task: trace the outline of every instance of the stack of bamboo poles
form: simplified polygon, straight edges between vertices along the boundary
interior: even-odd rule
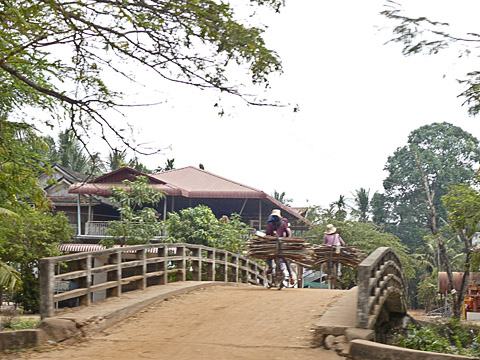
[[[305,261],[313,255],[309,243],[305,242],[305,238],[295,237],[289,237],[281,238],[280,247],[276,237],[267,235],[263,236],[259,236],[255,235],[252,240],[247,242],[247,255],[250,257],[260,259],[270,259],[277,256],[280,256],[286,259],[297,262],[301,262]]]
[[[336,247],[332,246],[324,245],[311,245],[311,247],[313,254],[310,261],[313,265],[320,265],[326,262],[332,261],[339,262],[344,265],[355,268],[366,258],[366,254],[360,251],[357,247],[353,246],[347,247],[339,247],[339,251],[338,253]]]

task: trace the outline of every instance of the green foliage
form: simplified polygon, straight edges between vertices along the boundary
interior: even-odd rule
[[[49,145],[49,149],[46,155],[51,164],[58,164],[82,174],[94,175],[98,175],[104,171],[105,167],[98,153],[91,153],[85,154],[85,145],[80,142],[72,130],[67,129],[58,133],[57,140],[49,136],[44,137],[45,142]]]
[[[14,309],[5,309],[0,312],[0,331],[12,331],[28,329],[32,329],[36,327],[40,323],[40,319],[24,318],[20,317],[23,313],[23,308],[21,311]]]
[[[385,229],[396,234],[413,250],[422,244],[423,237],[429,232],[429,211],[426,200],[425,187],[415,161],[414,152],[417,152],[422,169],[428,180],[430,190],[434,195],[433,201],[435,206],[437,219],[437,228],[441,219],[446,220],[447,215],[441,199],[448,191],[451,186],[472,181],[476,175],[475,170],[478,166],[480,159],[480,150],[478,140],[470,134],[460,128],[444,122],[423,126],[411,132],[408,138],[408,144],[398,149],[388,159],[385,169],[389,174],[383,183],[385,194],[381,199],[377,196],[375,207],[377,212],[376,216],[389,221]],[[382,213],[381,209],[387,209],[391,211],[389,219]]]
[[[408,249],[395,235],[384,232],[376,225],[372,223],[364,223],[352,221],[339,221],[328,218],[326,222],[314,225],[308,232],[308,236],[318,236],[313,242],[322,244],[325,228],[328,223],[332,223],[334,225],[347,246],[356,246],[368,255],[378,248],[384,246],[392,248],[399,255],[407,279],[414,277],[414,269],[416,264],[413,256],[408,253]],[[346,281],[351,281],[351,278]]]
[[[433,272],[431,275],[427,276],[418,284],[417,290],[417,297],[419,304],[425,308],[426,312],[430,311],[441,306],[440,301],[440,297],[438,293],[438,272]]]
[[[291,206],[290,205],[293,201],[294,200],[290,198],[286,198],[286,196],[285,192],[280,193],[275,190],[274,191],[273,198],[277,200],[287,206]]]
[[[369,221],[370,207],[371,209],[370,200],[370,191],[364,188],[360,188],[354,191],[353,198],[354,206],[351,206],[351,213],[354,218],[358,221],[364,223]]]
[[[439,353],[450,353],[451,348],[447,340],[436,333],[433,329],[426,327],[417,328],[413,325],[409,325],[407,335],[404,337],[398,337],[395,342],[396,345],[407,348],[416,350],[436,352]]]
[[[21,287],[22,282],[20,273],[17,270],[5,263],[0,261],[0,290],[3,289],[10,291],[18,289]]]
[[[49,173],[49,167],[43,154],[48,150],[47,144],[36,134],[35,129],[27,124],[7,121],[0,113],[0,207],[15,212],[21,208],[27,207],[29,203],[34,203],[37,207],[47,208],[48,204],[43,191],[37,180],[37,175],[43,172]]]
[[[169,213],[166,228],[168,241],[203,245],[238,253],[244,250],[246,241],[248,236],[248,230],[247,225],[240,221],[240,216],[236,214],[232,214],[229,222],[222,222],[217,219],[210,208],[204,205],[200,205],[196,207],[184,209],[177,213]]]
[[[36,276],[36,269],[38,269],[38,258],[59,255],[60,253],[57,247],[59,243],[69,241],[72,235],[73,230],[69,224],[66,216],[62,213],[55,214],[32,207],[26,207],[17,211],[19,216],[14,218],[10,218],[9,221],[0,221],[0,260],[4,262],[18,266],[22,285],[22,289],[15,294],[15,299],[23,305],[25,310],[38,311],[39,302],[38,287],[38,280]]]
[[[480,221],[480,194],[477,190],[466,184],[461,184],[463,185],[453,186],[452,188],[442,199],[446,208],[448,209],[448,218],[452,228],[456,231],[464,231],[467,238],[471,238],[478,230]]]
[[[478,327],[466,327],[457,319],[451,318],[445,323],[432,328],[428,327],[417,327],[413,325],[408,326],[406,334],[397,333],[393,344],[404,347],[417,350],[476,357],[480,356],[480,336]]]
[[[124,187],[112,187],[113,194],[112,199],[117,206],[121,216],[121,220],[109,222],[109,227],[106,234],[119,238],[122,246],[126,244],[130,245],[137,244],[147,243],[154,237],[160,235],[162,228],[162,223],[158,221],[158,212],[153,208],[144,205],[157,205],[160,200],[165,198],[163,193],[152,188],[148,184],[148,178],[144,176],[138,176],[135,181],[123,180]],[[104,241],[103,244],[107,246],[114,244],[110,241]]]

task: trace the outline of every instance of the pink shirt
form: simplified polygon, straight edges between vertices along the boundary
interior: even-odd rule
[[[343,240],[338,233],[333,233],[335,234],[325,234],[324,236],[324,240],[323,244],[325,245],[334,246],[338,245],[338,243],[339,241],[341,246],[345,246],[345,244]]]

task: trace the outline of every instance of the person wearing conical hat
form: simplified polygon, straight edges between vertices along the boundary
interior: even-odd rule
[[[337,230],[333,224],[328,224],[325,231],[323,244],[326,245],[336,247],[338,254],[340,251],[340,246],[345,246],[345,243],[337,231]],[[331,284],[335,289],[337,276],[341,276],[341,270],[340,261],[328,261],[328,271]]]
[[[324,236],[324,240],[323,244],[325,245],[334,246],[340,245],[345,247],[345,243],[343,239],[341,238],[333,224],[329,224],[326,226],[326,230]]]

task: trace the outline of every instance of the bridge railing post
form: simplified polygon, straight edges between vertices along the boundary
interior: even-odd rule
[[[54,264],[51,260],[47,258],[48,259],[39,259],[39,286],[40,308],[40,315],[42,319],[53,316],[54,312],[54,303],[53,299],[54,291],[54,275],[55,277],[54,268]]]
[[[177,275],[177,279],[180,281],[186,281],[186,247],[184,246],[177,246],[177,252],[176,256],[181,258],[181,259],[177,261],[177,268],[178,270]]]
[[[239,258],[237,255],[233,254],[232,253],[231,263],[233,264],[232,271],[232,281],[234,282],[238,282],[239,280]]]
[[[108,259],[108,263],[112,265],[116,265],[115,268],[107,273],[107,281],[113,281],[117,283],[116,287],[110,288],[112,289],[107,289],[106,296],[109,297],[120,297],[122,292],[122,285],[121,281],[122,277],[122,270],[121,266],[122,260],[122,254],[120,250],[119,250],[114,253],[109,255]]]
[[[208,261],[207,266],[207,280],[210,281],[215,281],[216,275],[216,261],[215,250],[211,249],[213,250],[207,250],[207,257]]]
[[[141,261],[141,265],[137,267],[137,272],[136,270],[137,275],[141,276],[141,279],[136,282],[136,289],[139,290],[145,290],[147,287],[147,263],[146,261],[147,257],[147,253],[146,249],[141,249],[136,251],[136,259],[140,261]]]
[[[217,251],[218,256],[219,272],[219,281],[226,282],[228,281],[227,259],[227,252],[225,251]]]
[[[370,275],[371,271],[370,267],[366,265],[362,266],[361,263],[358,268],[358,287],[357,320],[359,328],[367,328],[370,313],[369,302],[370,298],[369,293]]]
[[[197,281],[201,281],[202,279],[202,252],[200,247],[196,247],[190,249],[192,257],[193,257],[192,262],[192,267],[193,271],[192,280]]]
[[[160,263],[159,270],[161,273],[159,279],[159,283],[160,285],[164,285],[168,283],[168,249],[165,245],[160,245],[158,248],[157,254],[159,258],[163,258],[163,259]]]
[[[79,282],[81,287],[86,289],[86,293],[80,297],[80,305],[87,306],[91,305],[91,283],[92,278],[91,273],[92,259],[92,255],[88,254],[85,258],[80,260],[79,265],[82,270],[86,270],[86,274]]]

